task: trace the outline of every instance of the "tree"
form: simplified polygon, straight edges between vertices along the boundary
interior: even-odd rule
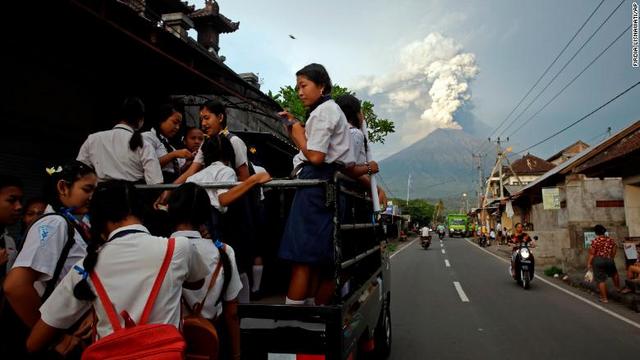
[[[369,139],[372,143],[384,143],[386,136],[390,133],[395,132],[395,126],[393,121],[388,119],[380,118],[373,112],[374,104],[366,100],[362,102],[362,108],[363,114],[367,123]],[[269,91],[268,95],[274,99],[282,108],[286,109],[298,119],[303,122],[306,121],[307,114],[305,109],[297,94],[297,91],[291,86],[280,87],[280,90],[275,94]],[[354,92],[345,87],[334,85],[331,94],[333,98],[346,94],[350,94],[356,96]]]
[[[405,200],[397,199],[392,199],[393,203],[399,206],[403,215],[411,215],[411,223],[416,223],[422,225],[427,225],[431,223],[434,215],[435,210],[435,206],[427,201],[423,199],[410,199],[408,205]]]

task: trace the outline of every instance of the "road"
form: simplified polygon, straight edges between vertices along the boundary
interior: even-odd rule
[[[463,239],[445,239],[442,246],[437,238],[428,250],[423,250],[417,241],[398,251],[392,256],[392,310],[393,342],[391,360],[422,359],[620,359],[637,356],[640,347],[640,328],[625,322],[590,304],[534,278],[529,291],[518,287],[508,274],[508,264]],[[640,316],[615,304],[609,303],[604,307],[640,326]],[[568,291],[593,302],[596,298],[576,290]]]

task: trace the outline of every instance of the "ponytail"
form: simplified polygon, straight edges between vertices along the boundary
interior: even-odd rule
[[[135,130],[130,140],[129,145],[130,150],[134,151],[143,146],[143,141],[141,133],[141,131],[137,130]]]
[[[220,296],[216,302],[216,306],[221,302],[228,287],[230,283],[233,269],[232,270],[232,265],[229,256],[226,252],[224,244],[216,240],[216,246],[219,251],[219,259],[222,263],[223,275],[223,285],[221,291]],[[217,247],[219,242],[221,246]]]
[[[82,280],[76,284],[73,290],[74,298],[75,296],[78,300],[91,301],[95,300],[96,296],[91,290],[87,281],[88,274],[90,274],[95,268],[98,258],[98,250],[102,242],[99,234],[95,234],[93,230],[91,231],[91,239],[87,247],[87,254],[83,262],[84,271],[79,271],[83,276]]]
[[[120,114],[120,120],[124,122],[133,128],[134,132],[130,140],[129,145],[130,149],[134,151],[143,146],[143,142],[140,129],[144,121],[145,111],[145,106],[141,99],[136,97],[132,97],[125,99],[121,107]]]

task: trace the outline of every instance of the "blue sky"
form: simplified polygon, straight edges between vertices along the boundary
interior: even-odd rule
[[[403,148],[438,127],[482,128],[469,122],[479,121],[490,127],[478,133],[483,138],[504,119],[598,4],[600,0],[532,1],[526,2],[505,0],[469,1],[422,0],[368,1],[220,0],[221,13],[235,21],[240,21],[239,32],[221,35],[221,53],[227,57],[226,64],[238,72],[256,71],[263,80],[263,91],[276,90],[295,81],[294,72],[311,61],[326,65],[334,82],[357,90],[358,96],[374,101],[378,114],[395,120],[398,132],[389,137],[386,144],[373,147],[378,157],[383,158]],[[588,113],[640,79],[640,69],[631,67],[631,31],[628,31],[570,87],[526,126],[512,136],[510,143],[516,151],[532,144]],[[601,139],[609,125],[615,131],[640,118],[640,85],[623,97],[557,138],[531,150],[535,154],[544,157],[579,139],[596,141]],[[630,24],[632,1],[626,0],[617,11],[574,60],[519,120],[525,120],[563,87]],[[595,30],[618,4],[619,0],[606,0],[556,64],[520,108],[527,104]],[[189,1],[200,8],[205,1]],[[511,133],[520,123],[516,123],[504,135]]]

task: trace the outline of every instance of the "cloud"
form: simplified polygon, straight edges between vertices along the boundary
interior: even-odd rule
[[[454,115],[465,103],[471,100],[470,82],[477,76],[478,72],[474,54],[463,52],[462,46],[453,39],[446,37],[439,33],[430,33],[424,39],[410,43],[400,50],[398,61],[394,70],[387,74],[362,78],[356,85],[356,89],[365,92],[382,109],[388,112],[389,117],[396,121],[398,132],[404,147],[424,137],[437,128],[461,128],[460,124],[455,120]]]

